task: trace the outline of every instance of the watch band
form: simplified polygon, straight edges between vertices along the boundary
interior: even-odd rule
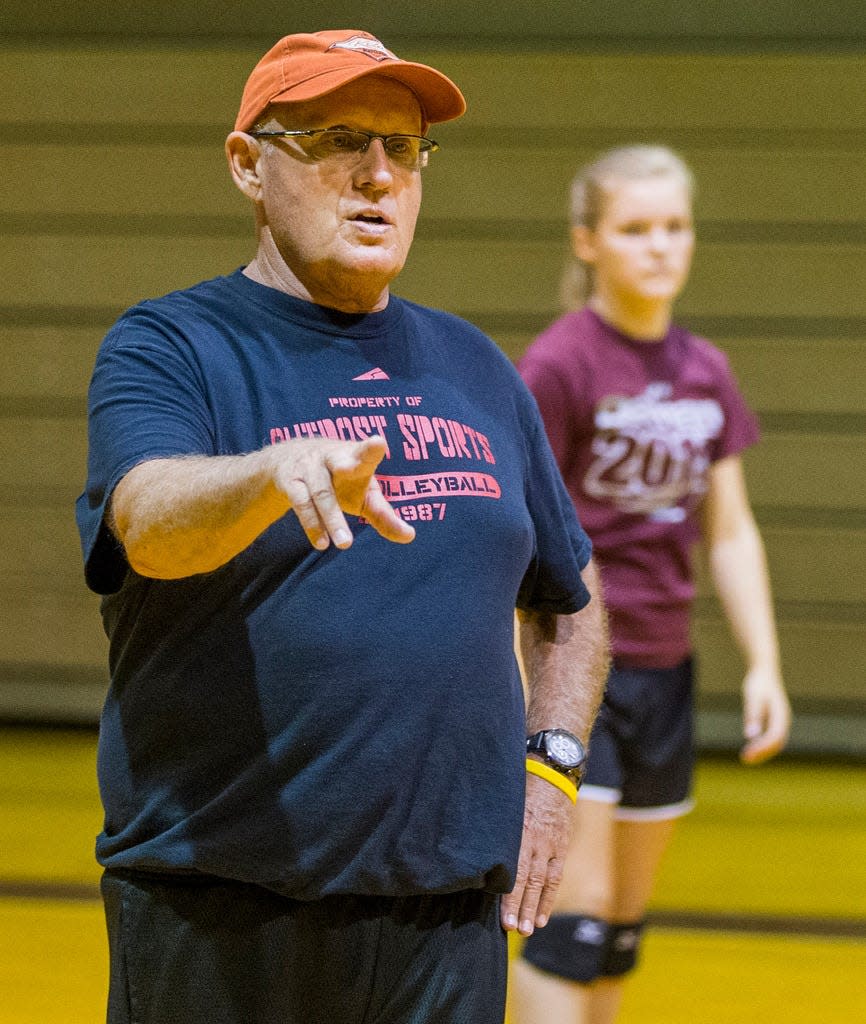
[[[526,745],[527,753],[537,754],[549,767],[569,780],[578,788],[581,784],[585,770],[586,751],[584,746],[577,736],[563,729],[549,729],[538,731],[527,738]],[[567,736],[577,747],[580,752],[580,761],[572,767],[562,763],[552,752],[548,745],[548,737],[557,734]]]

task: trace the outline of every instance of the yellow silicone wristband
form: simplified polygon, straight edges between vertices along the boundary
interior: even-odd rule
[[[578,791],[577,787],[574,783],[561,773],[541,762],[528,758],[526,758],[526,770],[530,773],[544,779],[562,791],[572,802],[576,804]]]

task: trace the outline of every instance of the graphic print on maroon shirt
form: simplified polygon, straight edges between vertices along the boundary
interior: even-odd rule
[[[672,384],[655,380],[637,395],[607,395],[597,404],[594,415],[595,434],[591,446],[592,457],[582,486],[587,496],[613,505],[624,512],[646,516],[653,521],[682,522],[687,514],[684,503],[694,504],[706,492],[709,462],[708,449],[710,442],[718,438],[724,425],[724,411],[715,399],[674,399]]]

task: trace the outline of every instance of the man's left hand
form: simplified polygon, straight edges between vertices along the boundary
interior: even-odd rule
[[[511,893],[502,898],[501,919],[503,928],[508,931],[518,930],[524,936],[530,935],[536,927],[543,927],[548,921],[562,876],[566,852],[570,841],[574,822],[574,806],[568,796],[545,780],[527,773],[527,788],[522,840],[515,886]]]

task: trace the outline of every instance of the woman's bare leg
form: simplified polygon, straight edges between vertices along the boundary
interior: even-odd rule
[[[563,880],[553,913],[580,914],[609,920],[614,908],[614,889],[615,805],[581,798],[576,805],[576,822],[575,837],[568,852]],[[512,962],[509,983],[509,1021],[513,1024],[587,1024],[591,1020],[589,1003],[592,988],[540,970],[520,957]]]
[[[673,833],[675,819],[657,821],[617,821],[615,829],[615,897],[611,921],[621,924],[632,924],[643,920],[652,893],[660,864]],[[601,979],[590,989],[588,1017],[580,1024],[613,1024],[618,1014],[626,976]]]

